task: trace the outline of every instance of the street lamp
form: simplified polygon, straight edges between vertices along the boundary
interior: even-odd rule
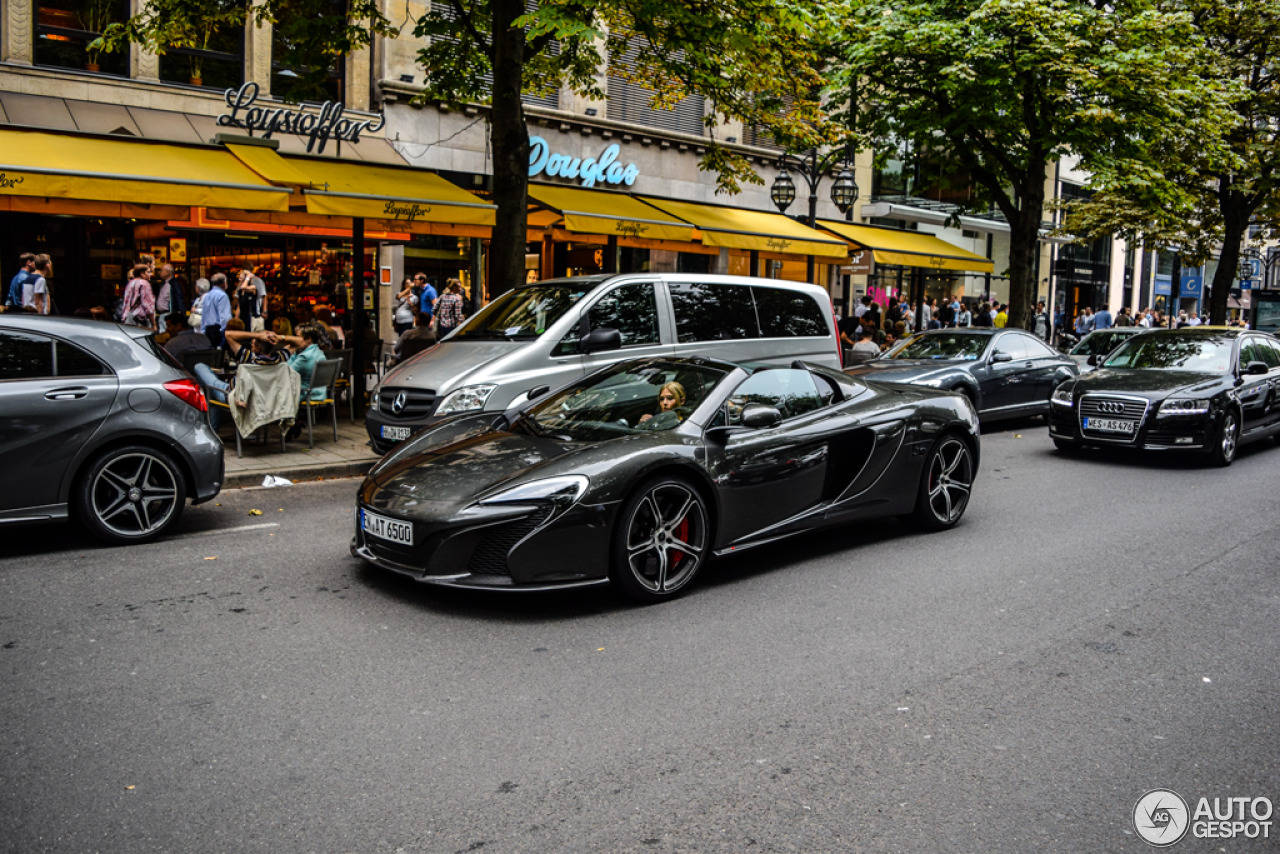
[[[846,218],[851,221],[853,206],[859,196],[859,190],[850,168],[853,150],[848,146],[820,155],[815,147],[802,156],[784,154],[779,157],[778,164],[779,172],[770,190],[770,198],[783,214],[796,198],[796,187],[788,169],[794,170],[809,187],[809,205],[806,223],[810,228],[816,227],[818,188],[822,178],[828,175],[839,165],[840,171],[832,185],[831,194],[832,201]],[[813,255],[808,255],[807,278],[811,283],[814,278],[815,260]]]

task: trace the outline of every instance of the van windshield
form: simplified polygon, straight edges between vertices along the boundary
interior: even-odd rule
[[[511,340],[536,338],[557,321],[576,303],[595,287],[596,281],[570,284],[549,284],[517,289],[503,294],[483,309],[454,334],[453,339],[504,339]]]

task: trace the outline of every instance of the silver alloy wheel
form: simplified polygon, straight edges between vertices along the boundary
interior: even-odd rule
[[[92,514],[107,531],[121,537],[135,539],[152,535],[165,527],[174,515],[180,500],[179,475],[166,459],[147,451],[131,451],[110,459],[97,473],[89,487]]]
[[[1229,463],[1233,460],[1236,453],[1238,442],[1238,430],[1234,413],[1229,412],[1224,415],[1221,440],[1221,458],[1224,463]]]
[[[701,499],[690,487],[678,482],[663,482],[650,489],[636,505],[627,523],[625,545],[625,560],[632,577],[647,591],[658,594],[670,594],[680,589],[693,577],[703,559],[708,529],[706,512]]]
[[[962,516],[967,505],[973,481],[973,465],[972,456],[966,443],[957,437],[947,437],[935,447],[930,457],[927,477],[928,505],[935,518],[944,525],[951,525]]]

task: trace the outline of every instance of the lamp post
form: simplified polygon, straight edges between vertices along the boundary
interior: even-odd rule
[[[788,170],[793,170],[807,183],[809,191],[807,225],[811,228],[816,226],[818,188],[822,179],[831,174],[838,165],[840,169],[831,187],[831,199],[847,220],[852,221],[852,212],[859,195],[859,189],[854,178],[851,167],[852,150],[847,146],[821,156],[815,147],[803,156],[787,154],[780,155],[778,162],[779,173],[770,189],[770,198],[783,214],[796,198],[796,185]],[[815,276],[815,259],[813,255],[808,255],[806,278],[812,283]]]

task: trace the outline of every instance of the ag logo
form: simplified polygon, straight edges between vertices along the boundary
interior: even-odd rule
[[[1154,789],[1145,793],[1136,803],[1133,813],[1133,824],[1140,838],[1156,847],[1168,847],[1180,841],[1187,833],[1190,822],[1190,814],[1185,800],[1175,792],[1165,789]]]

